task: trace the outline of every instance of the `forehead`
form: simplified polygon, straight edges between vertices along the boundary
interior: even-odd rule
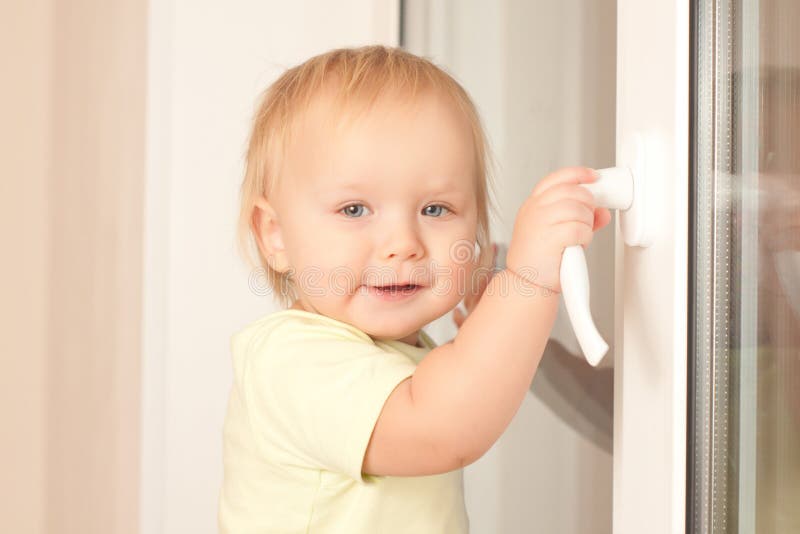
[[[342,105],[332,92],[323,92],[313,98],[306,109],[298,116],[292,129],[287,169],[294,179],[310,181],[317,186],[355,187],[375,182],[378,176],[398,180],[423,177],[428,188],[449,189],[473,185],[476,175],[474,142],[471,123],[454,101],[439,93],[427,89],[411,97],[397,92],[384,94],[371,101],[354,99]]]

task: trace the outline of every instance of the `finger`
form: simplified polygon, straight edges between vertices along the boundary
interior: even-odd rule
[[[473,309],[479,298],[482,291],[482,281],[478,280],[476,286],[475,284],[468,293],[464,300],[464,307],[467,313],[468,313]]]
[[[458,327],[460,328],[463,323],[465,318],[463,314],[459,308],[455,308],[452,315],[453,316],[453,320],[457,326]]]
[[[542,207],[542,213],[546,220],[551,224],[556,224],[573,221],[580,222],[591,228],[595,218],[594,210],[583,203],[572,199],[564,199],[559,202]]]
[[[593,238],[594,233],[590,225],[571,221],[554,225],[551,230],[553,236],[559,242],[565,244],[565,246],[584,245],[589,245]]]
[[[473,307],[473,303],[476,298],[476,294],[471,291],[469,291],[465,297],[463,302],[464,304],[464,309],[469,310]],[[478,289],[479,291],[479,288],[475,288]]]
[[[542,193],[546,190],[555,185],[563,183],[572,183],[574,184],[592,182],[597,179],[596,173],[593,169],[585,167],[567,167],[558,170],[548,175],[537,183],[532,192],[534,196]]]
[[[597,208],[594,213],[594,221],[593,230],[596,231],[606,226],[610,222],[611,218],[610,211],[606,208]]]
[[[593,210],[596,206],[596,201],[594,195],[586,188],[576,184],[566,184],[562,183],[549,188],[538,197],[538,204],[541,206],[548,205],[565,198],[581,201],[588,207]]]
[[[465,299],[465,308],[469,314],[475,307],[479,301],[488,284],[487,283],[486,277],[481,277],[478,282],[475,288],[475,292],[470,294],[468,299]]]

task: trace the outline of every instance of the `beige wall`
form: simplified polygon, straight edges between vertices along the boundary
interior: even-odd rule
[[[34,2],[4,2],[0,18],[9,22],[0,35],[1,55],[10,84],[4,84],[0,127],[2,183],[3,283],[3,420],[7,437],[2,438],[4,532],[50,532],[90,534],[136,532],[138,508],[140,303],[144,96],[145,1],[135,0],[55,2],[42,0]]]
[[[27,2],[0,2],[0,20],[5,21],[0,37],[0,65],[4,73],[0,97],[0,243],[4,244],[0,270],[0,354],[2,358],[0,377],[0,451],[2,478],[0,486],[0,512],[4,530],[10,532],[43,533],[45,524],[46,452],[45,444],[47,409],[46,379],[48,339],[42,335],[48,322],[49,261],[50,257],[47,215],[49,208],[48,187],[50,120],[49,83],[51,76],[51,4],[46,0],[34,0]]]

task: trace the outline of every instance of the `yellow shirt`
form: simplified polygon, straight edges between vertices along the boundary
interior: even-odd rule
[[[288,533],[394,534],[467,533],[468,521],[464,503],[462,469],[431,476],[407,477],[361,475],[361,466],[374,425],[388,396],[402,380],[412,375],[418,362],[436,345],[426,333],[420,330],[421,349],[398,340],[378,341],[352,325],[322,315],[291,308],[269,314],[231,336],[234,377],[224,427],[224,478],[219,499],[219,529],[223,534]]]

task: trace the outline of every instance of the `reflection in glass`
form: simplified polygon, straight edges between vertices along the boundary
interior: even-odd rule
[[[693,388],[690,438],[688,532],[788,533],[800,531],[800,39],[794,27],[800,18],[800,3],[795,0],[743,0],[736,2],[703,0],[696,9],[694,108],[694,199],[695,251],[693,364],[690,370]]]

